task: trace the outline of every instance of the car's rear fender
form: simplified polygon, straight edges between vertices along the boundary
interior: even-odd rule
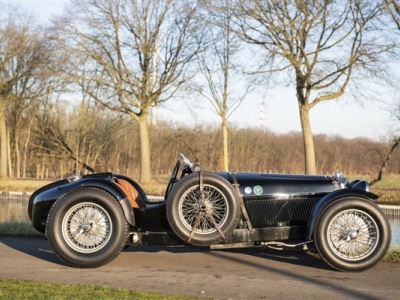
[[[97,187],[111,194],[120,204],[125,216],[126,220],[131,226],[135,226],[135,219],[133,210],[129,200],[123,191],[110,181],[103,178],[83,178],[83,179],[54,187],[52,187],[37,194],[33,200],[32,222],[35,228],[42,226],[41,224],[44,217],[48,215],[50,209],[53,203],[66,192],[70,192],[76,189],[84,187]]]
[[[345,189],[337,190],[324,196],[315,206],[312,211],[311,215],[308,221],[308,229],[306,237],[307,240],[311,240],[317,218],[324,208],[331,203],[339,199],[344,197],[355,196],[364,198],[370,200],[376,200],[379,196],[370,192],[360,189],[356,189],[351,188]]]
[[[99,178],[83,178],[83,179],[73,182],[68,187],[64,186],[59,187],[60,192],[64,189],[69,190],[73,190],[77,188],[84,187],[96,187],[104,190],[113,195],[120,204],[123,210],[126,220],[131,226],[135,226],[135,219],[133,210],[129,200],[127,196],[123,191],[114,184],[111,181]]]

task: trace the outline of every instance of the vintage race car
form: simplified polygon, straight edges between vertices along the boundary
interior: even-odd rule
[[[166,190],[164,200],[156,203],[150,202],[139,184],[127,177],[109,173],[93,174],[55,182],[36,191],[29,200],[28,212],[34,227],[41,232],[45,232],[51,246],[58,257],[68,265],[80,268],[92,268],[101,266],[113,260],[127,245],[160,245],[164,246],[193,245],[216,249],[259,246],[292,247],[313,244],[322,259],[335,269],[346,271],[359,271],[369,268],[381,260],[390,245],[391,233],[388,220],[374,201],[379,197],[370,192],[368,182],[359,180],[349,182],[338,173],[330,176],[250,173],[220,172],[207,172],[197,163],[193,165],[186,157],[181,154],[184,164],[178,180],[181,160],[177,161]]]

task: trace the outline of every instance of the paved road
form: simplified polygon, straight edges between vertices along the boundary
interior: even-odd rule
[[[283,251],[256,249],[213,251],[188,247],[173,248],[140,246],[128,248],[110,264],[97,269],[76,269],[65,266],[55,255],[44,238],[26,238],[0,237],[0,278],[20,279],[34,281],[57,283],[102,285],[135,290],[188,296],[225,299],[400,299],[400,263],[380,263],[371,269],[360,273],[348,273],[331,270],[325,263],[318,259],[298,251],[289,250]]]

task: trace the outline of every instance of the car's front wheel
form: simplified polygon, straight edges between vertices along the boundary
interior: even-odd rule
[[[118,202],[107,192],[97,188],[87,187],[71,191],[63,195],[55,202],[50,211],[47,222],[46,235],[55,254],[69,266],[81,268],[92,268],[102,266],[117,257],[124,247],[129,233],[129,227],[126,221],[122,210]]]
[[[321,213],[317,221],[314,232],[314,242],[320,256],[332,267],[338,270],[345,271],[360,271],[371,267],[381,260],[385,254],[390,244],[391,236],[390,226],[385,216],[377,205],[365,199],[356,197],[348,197],[336,201],[327,206]]]

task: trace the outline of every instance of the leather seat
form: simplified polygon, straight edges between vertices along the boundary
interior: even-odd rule
[[[146,206],[145,202],[141,198],[136,188],[132,186],[132,184],[127,181],[128,180],[117,178],[119,179],[115,179],[114,183],[124,192],[130,201],[132,207],[137,208],[142,208],[146,207]]]

